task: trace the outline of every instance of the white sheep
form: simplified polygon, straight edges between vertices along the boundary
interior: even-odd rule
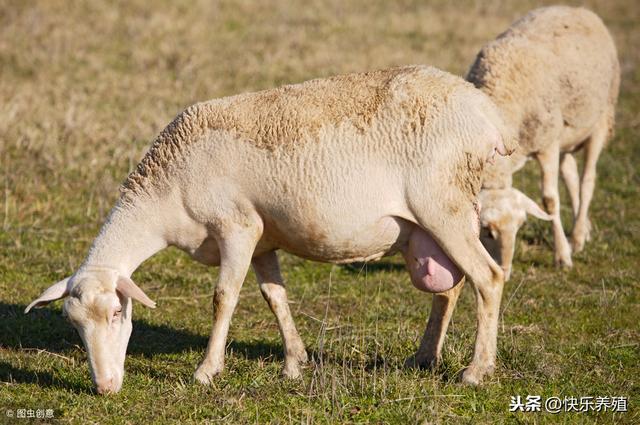
[[[481,223],[498,240],[496,252],[508,280],[511,269],[516,233],[525,220],[527,213],[553,222],[555,260],[558,265],[572,266],[571,249],[561,224],[558,185],[559,169],[568,188],[574,213],[572,241],[574,253],[582,250],[591,230],[588,212],[595,184],[597,160],[613,130],[615,107],[619,90],[620,74],[616,50],[613,40],[600,18],[586,9],[561,6],[554,6],[533,10],[513,24],[495,40],[482,48],[466,78],[488,95],[501,110],[507,125],[518,135],[519,147],[511,157],[498,158],[493,166],[488,167],[480,197],[482,206]],[[523,166],[528,157],[535,157],[541,166],[543,199],[548,215],[526,196],[512,187],[512,174]],[[571,154],[580,148],[585,152],[584,169],[580,183],[575,160]]]
[[[93,380],[99,393],[119,391],[123,378],[125,353],[131,331],[132,298],[150,307],[156,306],[128,276],[147,258],[169,245],[177,246],[204,264],[221,266],[214,294],[214,323],[205,357],[193,376],[200,382],[208,383],[223,370],[227,331],[248,267],[253,265],[263,294],[278,321],[285,349],[284,376],[299,377],[299,364],[308,357],[292,319],[275,251],[279,248],[308,259],[331,262],[365,261],[402,251],[414,286],[427,292],[458,291],[464,273],[471,279],[477,294],[478,328],[473,360],[462,376],[465,382],[478,383],[495,365],[497,323],[504,274],[480,243],[477,201],[483,166],[497,151],[503,155],[513,150],[516,141],[507,134],[496,108],[487,96],[462,79],[433,68],[414,66],[321,79],[197,104],[182,112],[159,136],[147,154],[123,185],[122,194],[77,272],[43,292],[26,310],[65,297],[64,311],[81,336],[88,355]],[[442,340],[422,344],[416,357],[419,364],[438,354]]]

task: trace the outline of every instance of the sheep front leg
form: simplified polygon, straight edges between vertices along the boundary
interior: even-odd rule
[[[432,306],[428,322],[419,347],[416,353],[405,361],[405,367],[416,368],[436,368],[439,364],[441,360],[441,353],[446,333],[456,304],[464,284],[464,277],[463,280],[451,289],[447,291],[433,295]]]
[[[560,203],[558,187],[559,164],[560,156],[559,148],[558,144],[552,144],[547,150],[539,152],[537,156],[542,172],[542,181],[543,201],[548,212],[552,217],[554,240],[554,245],[555,261],[556,265],[567,267],[572,267],[571,249],[563,228],[560,213]]]
[[[431,213],[419,213],[420,208],[411,208],[417,216],[419,225],[429,232],[443,250],[470,280],[476,296],[477,306],[477,331],[473,359],[462,375],[462,381],[467,384],[478,385],[485,375],[492,373],[495,368],[499,311],[504,281],[504,272],[484,248],[479,239],[477,225],[477,215],[471,203],[465,204],[466,199],[460,194],[459,202],[455,202],[455,208],[445,205],[439,207],[424,205],[423,211],[431,211]],[[456,210],[443,216],[445,211]]]
[[[193,377],[202,384],[209,384],[214,376],[222,372],[224,365],[224,359],[227,336],[232,315],[237,303],[240,290],[246,276],[259,235],[256,229],[242,229],[231,234],[226,238],[221,238],[218,242],[220,253],[220,269],[218,282],[215,289],[213,298],[214,316],[213,328],[209,340],[205,357],[195,372]]]
[[[255,271],[262,294],[276,317],[283,342],[285,358],[284,361],[283,375],[288,378],[297,378],[301,376],[300,368],[299,364],[307,361],[308,357],[303,343],[295,326],[288,303],[286,291],[280,271],[277,256],[275,251],[271,251],[253,259],[252,264]]]

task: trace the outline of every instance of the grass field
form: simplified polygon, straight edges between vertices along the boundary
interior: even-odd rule
[[[342,266],[312,263],[284,254],[280,258],[296,322],[312,359],[299,382],[281,380],[282,348],[275,321],[250,274],[246,282],[231,326],[226,371],[210,388],[192,384],[192,374],[203,354],[211,324],[211,292],[218,271],[201,266],[177,250],[168,249],[143,264],[133,277],[159,305],[154,311],[136,305],[123,391],[104,398],[93,393],[83,345],[74,329],[60,316],[60,303],[25,316],[22,309],[47,286],[75,271],[118,194],[118,187],[157,134],[180,110],[197,101],[335,74],[416,63],[431,64],[463,76],[481,46],[538,3],[493,1],[367,1],[261,2],[257,0],[209,2],[135,0],[110,2],[0,1],[0,404],[0,422],[23,423],[34,420],[7,417],[7,411],[52,409],[57,423],[262,423],[266,422],[295,423],[640,423],[640,139],[640,3],[634,0],[585,2],[603,18],[616,39],[623,72],[615,138],[601,157],[592,213],[594,237],[569,272],[553,268],[550,224],[530,221],[520,233],[512,279],[505,287],[499,331],[497,372],[480,389],[459,385],[457,375],[470,360],[475,328],[475,302],[469,288],[463,292],[445,344],[443,365],[434,372],[405,370],[402,361],[415,350],[430,310],[431,297],[412,288],[399,256],[366,265]],[[627,396],[628,413],[508,413],[510,398],[515,395],[548,397]],[[530,163],[515,184],[539,200],[538,169]],[[567,229],[571,229],[568,202],[562,209]]]

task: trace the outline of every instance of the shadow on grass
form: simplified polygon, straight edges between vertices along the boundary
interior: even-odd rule
[[[89,379],[85,380],[81,383],[75,382],[61,377],[57,377],[48,372],[40,370],[36,371],[21,367],[21,368],[16,367],[4,361],[0,361],[0,380],[4,382],[26,384],[35,384],[41,387],[48,387],[63,389],[71,391],[75,393],[81,393],[90,394],[94,393],[93,388]]]
[[[23,314],[25,305],[0,303],[0,334],[3,335],[0,345],[6,348],[19,350],[26,348],[33,348],[46,350],[52,352],[61,352],[66,351],[76,346],[82,347],[82,342],[74,328],[62,317],[59,308],[53,309],[48,308],[33,310],[27,315]],[[204,351],[208,341],[208,337],[183,330],[164,325],[151,324],[143,320],[133,319],[133,330],[126,353],[148,357],[152,357],[157,354],[167,354],[180,353],[191,350],[198,351]],[[282,345],[259,341],[231,341],[230,348],[233,352],[243,355],[248,359],[256,359],[274,356],[282,359]]]
[[[59,308],[52,309],[48,308],[34,310],[27,315],[23,313],[25,305],[0,302],[0,343],[0,347],[17,351],[39,349],[54,353],[63,353],[73,349],[77,346],[83,349],[82,342],[74,328],[62,316]],[[209,338],[191,332],[162,325],[151,324],[142,320],[133,320],[133,331],[126,353],[151,358],[158,354],[172,354],[190,351],[204,352]],[[0,379],[5,382],[34,383],[44,386],[58,387],[78,392],[91,392],[90,381],[85,385],[74,384],[47,372],[35,371],[24,368],[17,368],[8,363],[0,361]],[[251,360],[271,358],[275,360],[283,360],[283,349],[281,345],[262,341],[232,341],[228,349],[234,355],[239,355]]]
[[[406,271],[405,266],[401,264],[389,262],[380,262],[358,262],[340,265],[344,270],[350,273],[357,274],[365,273],[365,269],[367,272],[394,271]]]
[[[16,349],[29,348],[43,349],[52,352],[60,352],[68,350],[77,345],[82,347],[82,343],[75,329],[62,316],[59,308],[46,308],[33,310],[27,315],[23,314],[25,305],[0,303],[0,334],[5,335],[0,342],[3,347]],[[206,346],[208,338],[183,330],[175,329],[165,325],[155,325],[142,320],[133,319],[133,332],[126,352],[151,357],[156,354],[179,353],[193,349],[199,350]]]
[[[27,315],[23,314],[24,305],[0,302],[0,323],[1,347],[18,352],[27,349],[39,349],[54,353],[67,354],[77,346],[83,350],[82,343],[76,331],[62,316],[59,308],[48,308],[35,310]],[[202,335],[164,325],[151,324],[143,320],[134,320],[134,328],[127,351],[129,354],[142,356],[150,359],[159,354],[176,354],[193,351],[204,353],[209,338]],[[5,361],[0,361],[0,379],[5,382],[22,383],[64,389],[78,393],[93,393],[90,379],[83,379],[81,383],[58,374],[26,367],[17,367]],[[231,340],[227,348],[228,356],[241,356],[248,360],[265,360],[279,363],[284,360],[282,344],[258,339],[250,340]],[[365,370],[372,371],[376,369],[405,368],[401,366],[392,365],[384,356],[379,354],[367,360],[364,366]],[[456,379],[448,373],[447,368],[440,368],[435,373],[440,374],[445,382]],[[328,360],[335,365],[344,364],[345,360],[339,356]],[[318,358],[320,353],[309,351],[310,358]],[[153,377],[155,373],[151,370],[146,373]],[[148,367],[153,370],[153,363]]]
[[[227,349],[227,355],[236,356],[244,356],[247,360],[269,359],[275,361],[283,361],[284,359],[283,345],[264,341],[253,341],[249,342],[245,341],[237,341],[231,340]]]
[[[440,382],[445,383],[456,383],[460,381],[462,370],[456,371],[447,359],[443,359],[439,364],[434,366],[426,365],[421,365],[407,366],[404,358],[400,362],[396,359],[391,360],[379,353],[368,355],[366,360],[361,360],[353,357],[345,358],[342,356],[332,354],[321,359],[320,353],[314,350],[310,354],[310,363],[318,366],[322,364],[326,365],[337,366],[343,365],[352,370],[363,370],[371,374],[380,373],[387,374],[391,373],[398,374],[417,379],[436,379]]]

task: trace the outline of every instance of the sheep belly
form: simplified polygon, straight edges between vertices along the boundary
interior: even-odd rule
[[[427,292],[434,293],[447,291],[452,288],[461,281],[463,274],[460,270],[451,260],[432,237],[422,229],[416,227],[410,236],[407,248],[403,253],[411,278],[413,285],[418,289]]]

